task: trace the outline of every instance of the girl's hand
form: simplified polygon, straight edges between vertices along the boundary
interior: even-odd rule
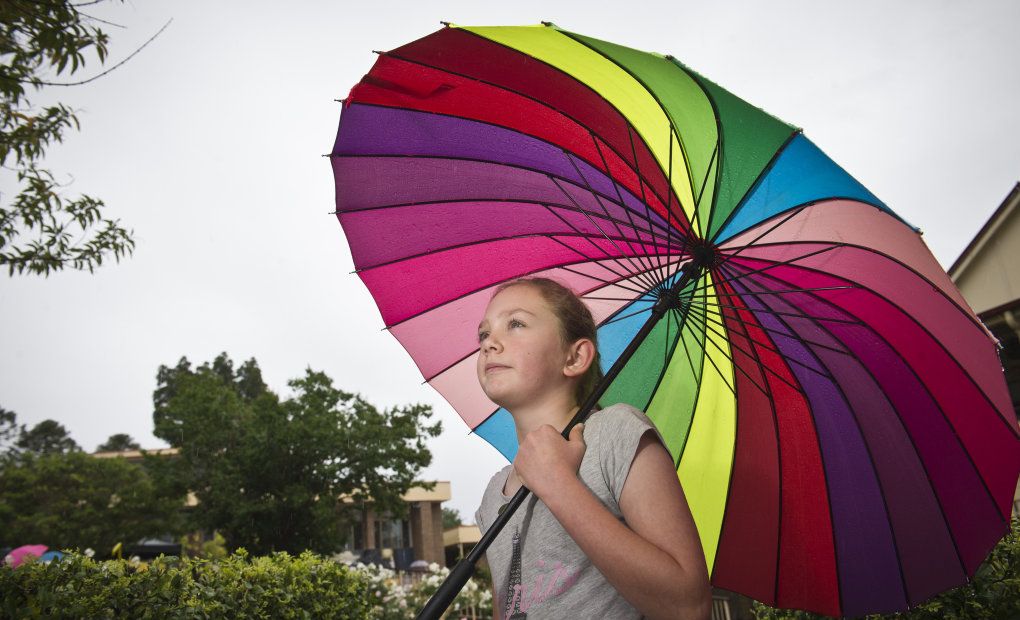
[[[519,480],[541,499],[565,485],[578,481],[577,474],[586,449],[586,445],[583,438],[583,423],[577,425],[570,430],[568,442],[552,425],[543,425],[528,434],[520,446],[514,462],[514,469]]]

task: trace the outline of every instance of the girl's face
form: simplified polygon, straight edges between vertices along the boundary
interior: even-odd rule
[[[550,397],[573,393],[575,379],[564,372],[569,360],[569,352],[562,340],[559,319],[535,287],[523,283],[505,289],[492,298],[479,327],[480,351],[477,364],[478,379],[483,390],[491,401],[512,411],[514,407],[548,401]]]

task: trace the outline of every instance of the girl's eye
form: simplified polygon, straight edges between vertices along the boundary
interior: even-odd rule
[[[483,342],[488,335],[488,332],[479,332],[478,337],[479,342]]]
[[[524,327],[524,324],[520,321],[516,319],[512,319],[509,323],[509,327],[513,328],[516,327]]]

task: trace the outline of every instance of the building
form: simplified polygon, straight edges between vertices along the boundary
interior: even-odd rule
[[[480,528],[476,525],[466,525],[462,524],[457,527],[448,529],[443,532],[443,543],[445,550],[445,565],[450,568],[453,568],[459,560],[467,554],[481,538]]]
[[[348,538],[347,550],[364,562],[385,563],[391,560],[397,569],[407,569],[413,561],[420,560],[441,565],[445,562],[442,521],[442,503],[451,497],[450,484],[447,480],[433,483],[433,489],[414,486],[401,497],[409,505],[406,517],[390,515],[385,513],[377,514],[369,504],[362,508]]]
[[[1020,417],[1020,183],[1018,183],[988,220],[950,268],[948,273],[977,315],[1000,343],[1000,355],[1015,413]],[[1020,486],[1014,498],[1013,514],[1020,514]]]

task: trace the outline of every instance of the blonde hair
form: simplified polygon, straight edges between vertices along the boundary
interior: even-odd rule
[[[550,307],[560,323],[560,334],[564,344],[569,345],[581,339],[590,339],[595,347],[595,354],[591,364],[576,386],[575,395],[576,405],[580,406],[596,388],[603,377],[598,349],[597,330],[594,319],[589,309],[576,293],[559,282],[548,278],[536,277],[518,279],[499,285],[493,295],[513,286],[527,285],[535,288]]]

